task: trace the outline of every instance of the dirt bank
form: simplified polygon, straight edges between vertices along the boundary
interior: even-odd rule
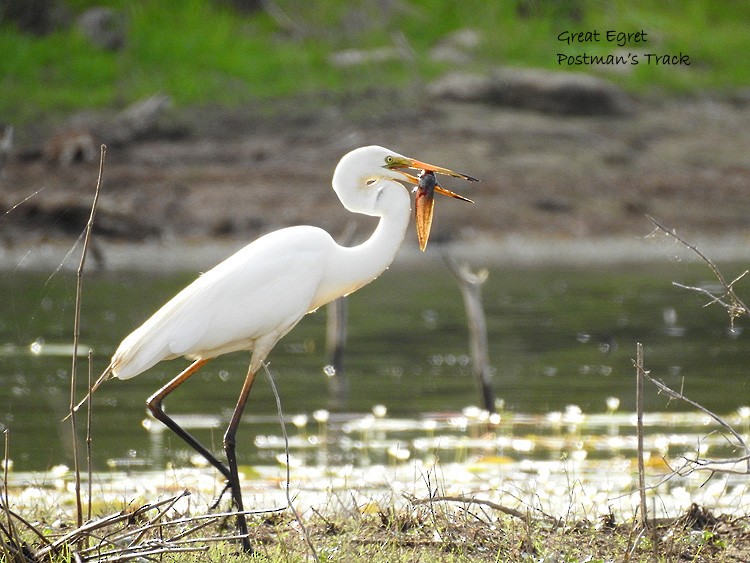
[[[750,104],[708,99],[637,101],[633,114],[619,117],[570,117],[474,104],[444,102],[407,104],[408,110],[397,110],[399,104],[361,99],[347,106],[318,104],[314,112],[301,106],[276,109],[272,118],[261,108],[172,111],[153,133],[123,145],[109,147],[97,226],[100,240],[137,242],[225,240],[232,244],[290,224],[312,223],[339,235],[354,226],[357,237],[367,237],[374,223],[367,217],[355,217],[342,208],[330,188],[331,173],[342,153],[363,144],[380,144],[427,161],[448,166],[481,178],[481,184],[445,183],[475,200],[476,206],[445,199],[438,202],[432,236],[439,238],[457,237],[470,241],[529,237],[543,241],[576,241],[643,236],[651,228],[643,215],[650,214],[687,235],[726,237],[741,245],[750,232]],[[4,249],[72,238],[82,229],[92,197],[98,162],[90,161],[63,166],[34,155],[32,148],[50,132],[19,134],[20,144],[2,171],[0,205],[9,211],[0,218]]]

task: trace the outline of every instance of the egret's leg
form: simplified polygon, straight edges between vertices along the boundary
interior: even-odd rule
[[[165,398],[210,360],[207,359],[201,359],[194,362],[178,375],[147,399],[147,406],[154,417],[168,427],[200,454],[213,466],[229,481],[231,481],[231,477],[229,469],[222,463],[206,448],[201,444],[189,433],[181,427],[171,418],[164,412],[162,403]]]
[[[239,479],[236,454],[235,450],[236,444],[236,432],[245,407],[246,402],[254,381],[255,373],[251,367],[248,372],[239,397],[235,409],[224,437],[224,448],[228,463],[230,475],[228,479],[233,500],[239,512],[237,516],[237,525],[239,534],[243,536],[243,548],[247,551],[252,551],[247,534],[247,526],[244,511],[241,488]]]

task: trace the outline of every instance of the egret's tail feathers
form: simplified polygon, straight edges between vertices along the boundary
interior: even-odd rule
[[[91,396],[103,382],[112,377],[113,373],[113,366],[114,365],[110,364],[95,382],[91,388],[81,401],[80,401],[73,407],[72,412],[67,415],[64,420],[67,420],[73,413],[78,411],[82,405],[88,401]]]

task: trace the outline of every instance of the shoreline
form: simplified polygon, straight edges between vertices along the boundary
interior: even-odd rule
[[[616,265],[666,263],[685,260],[700,261],[696,253],[664,233],[649,235],[565,239],[513,234],[497,237],[477,237],[471,243],[456,242],[448,244],[432,243],[423,255],[411,241],[406,241],[393,262],[393,267],[421,269],[430,267],[446,253],[475,267],[517,266],[522,267],[588,267],[596,265]],[[95,241],[87,257],[99,271],[118,271],[133,270],[151,273],[206,271],[250,242],[231,239],[180,239],[139,243]],[[0,272],[31,272],[76,271],[80,260],[79,246],[75,240],[62,240],[28,245],[17,244],[0,249]],[[750,232],[727,235],[683,236],[715,263],[750,262]]]

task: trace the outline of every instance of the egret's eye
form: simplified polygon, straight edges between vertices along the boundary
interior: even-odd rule
[[[394,158],[391,156],[387,156],[385,159],[386,163],[391,164],[394,162]]]
[[[368,180],[367,179],[366,184],[367,186],[371,186],[376,183],[377,180],[374,178],[372,178]]]

